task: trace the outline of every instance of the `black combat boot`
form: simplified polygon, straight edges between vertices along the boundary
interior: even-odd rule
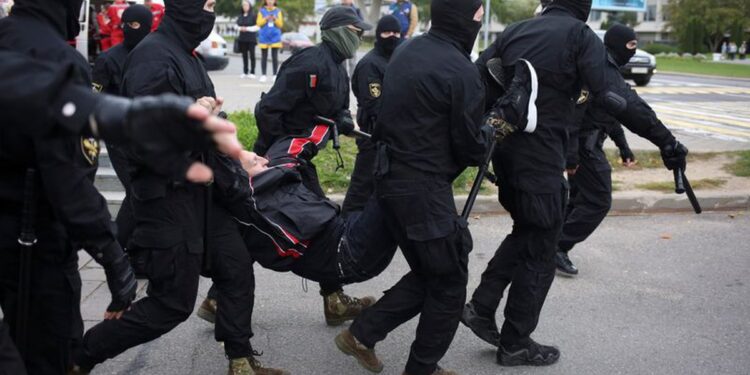
[[[578,274],[578,270],[569,258],[567,252],[557,251],[555,258],[557,269],[562,275],[569,276],[574,276]]]
[[[475,333],[479,338],[493,346],[499,346],[500,335],[494,316],[490,317],[481,316],[477,312],[472,302],[468,302],[465,306],[462,313],[461,322]]]
[[[552,346],[541,345],[529,338],[527,343],[523,344],[507,345],[501,344],[498,349],[496,357],[497,363],[503,366],[545,366],[553,364],[560,358],[560,351],[556,348]]]

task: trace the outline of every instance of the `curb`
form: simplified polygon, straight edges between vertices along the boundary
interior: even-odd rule
[[[692,208],[686,195],[666,194],[644,194],[640,192],[615,192],[613,196],[613,200],[610,215],[630,215],[683,212],[692,212]],[[704,212],[717,211],[750,211],[750,193],[718,193],[711,196],[699,194],[699,200]],[[507,214],[494,195],[483,195],[477,197],[471,215],[494,214]],[[108,207],[113,216],[116,215],[125,193],[119,192],[102,192],[107,201]],[[460,213],[466,203],[467,195],[455,196],[456,209]],[[344,199],[344,194],[331,194],[328,198],[340,205]]]

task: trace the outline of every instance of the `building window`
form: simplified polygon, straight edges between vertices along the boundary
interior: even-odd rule
[[[648,5],[647,8],[644,18],[644,21],[656,21],[656,14],[657,10],[656,5]]]

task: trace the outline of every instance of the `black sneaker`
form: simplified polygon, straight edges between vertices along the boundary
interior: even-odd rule
[[[485,317],[481,316],[477,313],[473,304],[470,302],[465,305],[461,318],[461,322],[466,326],[471,329],[474,334],[484,341],[494,346],[499,346],[500,334],[497,326],[494,317]]]
[[[557,269],[562,275],[570,276],[574,276],[578,274],[578,270],[569,258],[567,252],[557,251],[555,258]]]
[[[529,133],[534,132],[537,126],[537,112],[536,101],[538,94],[538,78],[535,70],[529,61],[520,58],[515,65],[513,78],[504,94],[493,106],[489,113],[485,118],[485,124],[495,127],[497,140],[501,141],[513,132],[520,130]]]
[[[552,346],[541,345],[530,339],[528,343],[508,346],[500,345],[498,349],[496,358],[499,365],[506,366],[546,366],[551,365],[558,361],[561,352],[556,348]]]

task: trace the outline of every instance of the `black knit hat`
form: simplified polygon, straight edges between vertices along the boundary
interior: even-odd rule
[[[368,30],[372,29],[372,25],[361,20],[357,15],[353,8],[344,6],[334,6],[327,11],[323,16],[319,24],[321,30],[325,30],[341,26],[352,25],[363,30]]]

